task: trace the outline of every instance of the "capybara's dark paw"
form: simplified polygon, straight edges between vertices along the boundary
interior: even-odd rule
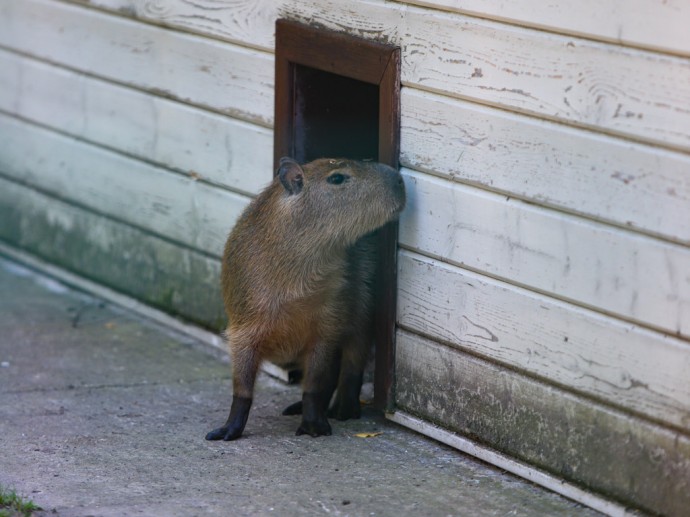
[[[302,401],[298,401],[298,402],[292,404],[287,407],[283,410],[282,415],[290,416],[293,415],[301,415],[302,413]]]
[[[245,427],[252,403],[252,399],[247,397],[242,397],[233,395],[233,398],[229,416],[224,426],[220,427],[209,432],[206,436],[206,440],[220,440],[229,441],[238,439],[242,434]]]
[[[336,399],[333,405],[329,411],[328,416],[337,420],[342,421],[352,419],[359,419],[361,416],[361,406],[359,400],[345,402]]]
[[[303,420],[296,432],[296,436],[307,434],[313,437],[324,436],[330,436],[332,433],[331,427],[326,418],[315,421],[305,421]]]
[[[221,427],[208,432],[204,439],[212,441],[215,440],[220,440],[229,441],[238,439],[242,434],[242,429],[235,429],[231,426],[225,426]]]

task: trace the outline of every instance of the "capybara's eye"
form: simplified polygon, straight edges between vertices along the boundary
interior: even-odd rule
[[[349,177],[349,176],[339,173],[334,173],[327,177],[326,181],[331,184],[335,185],[339,185],[343,183],[350,178]]]

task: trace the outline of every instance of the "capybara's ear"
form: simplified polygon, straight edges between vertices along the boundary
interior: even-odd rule
[[[297,194],[302,190],[303,184],[303,169],[296,161],[288,157],[282,157],[279,164],[278,175],[282,184],[287,192],[292,195]]]

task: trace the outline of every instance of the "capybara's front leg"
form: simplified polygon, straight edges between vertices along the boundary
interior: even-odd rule
[[[237,439],[241,436],[247,421],[252,402],[252,398],[239,397],[233,394],[233,398],[230,413],[226,422],[223,426],[210,431],[206,436],[206,440],[223,440],[228,441]]]
[[[303,386],[302,411],[302,421],[296,433],[298,435],[307,434],[314,437],[331,435],[331,427],[327,419],[327,412],[329,403],[335,389],[337,382],[339,366],[339,358],[335,347],[324,344],[315,348],[308,359]]]
[[[313,437],[324,436],[330,436],[332,433],[331,427],[327,419],[325,406],[329,403],[324,393],[310,393],[304,392],[302,402],[302,421],[297,430],[296,435],[300,435],[307,434]]]
[[[341,356],[339,352],[336,352],[333,359],[336,362],[331,365],[331,372],[328,374],[331,376],[329,385],[330,393],[322,393],[320,398],[326,406],[326,410],[328,410],[328,406],[336,387],[335,379],[337,378],[340,367],[340,362]],[[282,411],[282,415],[290,416],[295,415],[303,415],[303,400],[300,400],[288,406]],[[303,385],[303,387],[306,383],[306,378]]]
[[[246,424],[252,403],[254,385],[260,361],[258,351],[259,347],[253,346],[240,347],[233,344],[232,348],[233,374],[233,397],[230,412],[227,420],[224,425],[209,432],[206,436],[206,440],[235,440],[241,436]]]

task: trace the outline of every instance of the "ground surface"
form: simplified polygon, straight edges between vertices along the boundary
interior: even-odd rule
[[[223,423],[230,405],[229,365],[199,343],[97,299],[74,291],[0,258],[0,484],[34,500],[49,515],[69,516],[318,515],[440,516],[445,515],[596,515],[590,510],[399,427],[368,410],[359,421],[333,422],[333,437],[294,437],[299,417],[281,417],[281,409],[299,398],[299,390],[262,375],[244,437],[236,442],[205,442],[205,432]],[[356,438],[362,432],[383,432],[374,438]]]

